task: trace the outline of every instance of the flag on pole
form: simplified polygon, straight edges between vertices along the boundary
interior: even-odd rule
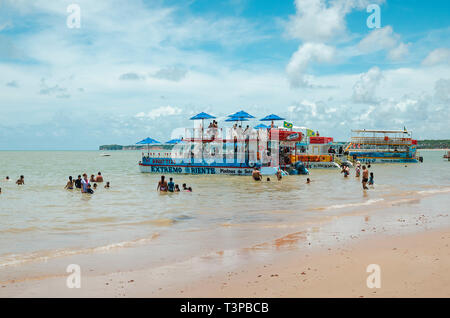
[[[288,122],[284,121],[283,127],[286,128],[293,128],[293,124]]]
[[[316,135],[316,134],[314,130],[308,129],[307,130],[307,137],[317,136]]]

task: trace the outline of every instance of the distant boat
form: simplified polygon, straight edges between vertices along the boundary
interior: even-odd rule
[[[99,155],[103,157],[108,157],[112,155],[106,153],[102,153],[102,154]]]

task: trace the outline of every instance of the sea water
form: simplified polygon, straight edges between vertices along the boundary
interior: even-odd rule
[[[361,218],[347,218],[353,215],[375,218],[383,228],[399,229],[396,221],[403,219],[414,222],[423,217],[437,218],[449,214],[450,192],[450,162],[441,159],[445,151],[421,151],[425,162],[414,164],[373,164],[369,171],[374,173],[375,186],[366,191],[362,190],[361,181],[352,170],[350,177],[344,178],[339,170],[312,170],[309,176],[287,176],[278,182],[274,176],[270,181],[255,182],[247,176],[199,175],[169,175],[179,187],[184,183],[193,188],[193,192],[168,193],[160,194],[156,189],[160,175],[139,173],[140,151],[112,151],[103,157],[99,151],[0,151],[0,272],[0,282],[64,273],[66,266],[71,263],[80,263],[96,272],[142,268],[183,261],[192,257],[216,252],[257,246],[291,233],[306,232],[320,232],[322,237],[331,237],[336,232],[350,236],[360,231]],[[81,194],[78,190],[64,190],[69,175],[75,178],[84,173],[97,175],[99,171],[111,185],[110,189],[104,189],[105,183],[99,183],[94,195]],[[450,218],[441,217],[434,225],[448,225]],[[21,175],[25,175],[25,185],[19,186],[14,183]],[[308,177],[312,180],[311,184],[305,184]],[[4,181],[7,175],[11,181]]]

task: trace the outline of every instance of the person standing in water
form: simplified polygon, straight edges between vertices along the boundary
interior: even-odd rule
[[[90,186],[88,177],[86,173],[84,173],[83,176],[83,178],[81,182],[81,192],[83,193],[87,193],[88,187],[89,186]]]
[[[259,170],[255,167],[254,168],[252,174],[253,179],[256,181],[260,181],[262,180],[262,176]]]
[[[69,190],[73,190],[73,187],[74,183],[72,179],[72,176],[69,176],[69,180],[66,185],[65,188],[65,189]]]
[[[279,180],[280,182],[282,178],[282,174],[281,169],[278,169],[276,174],[278,182]]]
[[[78,178],[74,181],[75,187],[75,188],[80,189],[81,189],[82,185],[82,182],[81,175],[78,175]]]
[[[362,181],[363,189],[366,190],[369,188],[366,185],[369,180],[368,178],[369,176],[369,172],[365,165],[361,168],[363,169],[362,174]]]
[[[168,188],[167,180],[166,182],[165,180],[165,176],[161,176],[161,180],[158,183],[157,190],[159,190],[161,192],[167,192]]]
[[[355,172],[355,177],[359,178],[360,176],[361,165],[359,161],[358,161],[355,168],[356,174]]]
[[[373,172],[370,172],[370,177],[368,183],[368,184],[373,186],[374,184],[374,176]]]
[[[96,178],[95,177],[95,182],[100,183],[104,181],[102,176],[100,171],[99,173],[98,171],[98,174]]]
[[[173,179],[174,178],[170,177],[168,185],[168,191],[170,192],[174,192],[174,189],[175,185],[173,181]]]

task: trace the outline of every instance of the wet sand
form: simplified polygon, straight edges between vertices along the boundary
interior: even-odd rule
[[[450,228],[395,236],[379,234],[327,247],[323,246],[305,251],[295,248],[275,251],[262,248],[246,259],[244,251],[240,252],[239,258],[226,252],[220,252],[172,265],[145,270],[99,274],[83,273],[81,289],[70,289],[66,287],[66,275],[47,278],[43,277],[19,282],[3,282],[0,288],[0,297],[357,297],[450,297]],[[366,271],[368,264],[379,264],[381,271],[381,288],[368,288],[366,282],[369,275]],[[295,233],[275,240],[273,244],[288,245],[301,238],[301,234]],[[267,258],[265,254],[275,255],[277,257]]]

